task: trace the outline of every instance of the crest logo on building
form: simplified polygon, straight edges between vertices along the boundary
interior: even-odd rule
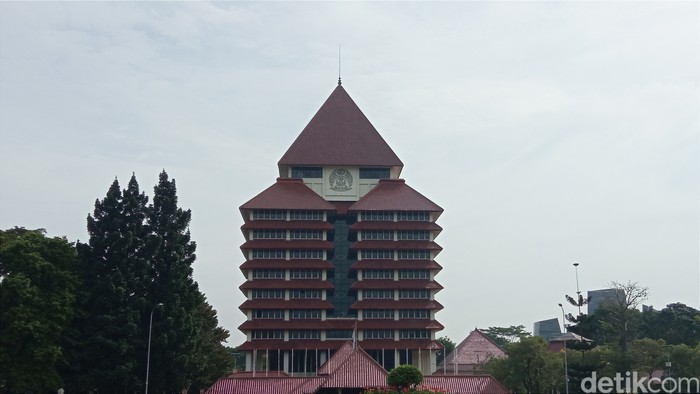
[[[330,189],[337,192],[345,192],[351,190],[353,182],[353,178],[349,171],[341,168],[342,169],[336,169],[330,174],[329,179]]]

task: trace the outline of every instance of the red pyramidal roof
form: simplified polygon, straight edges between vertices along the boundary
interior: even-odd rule
[[[288,179],[278,178],[277,182],[241,206],[240,210],[251,209],[287,209],[310,210],[334,210],[334,206],[322,198],[303,183],[302,179],[286,178]]]
[[[280,160],[277,165],[284,166],[321,166],[325,165],[390,166],[403,166],[403,164],[344,89],[342,85],[338,85],[308,124]]]
[[[404,179],[382,179],[374,188],[358,201],[349,208],[350,211],[379,211],[383,210],[406,211],[417,211],[442,212],[442,208],[412,188],[405,184]]]

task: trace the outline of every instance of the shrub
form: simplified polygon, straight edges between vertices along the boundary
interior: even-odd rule
[[[412,365],[404,364],[392,369],[388,376],[387,381],[388,385],[400,388],[407,388],[416,385],[421,384],[423,380],[423,376],[419,369]]]

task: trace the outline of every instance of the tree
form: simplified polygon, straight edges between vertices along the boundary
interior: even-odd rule
[[[555,390],[564,381],[563,360],[560,354],[552,353],[547,350],[547,342],[541,337],[521,337],[519,341],[506,345],[507,358],[493,358],[486,364],[486,370],[513,392],[542,393]]]
[[[448,355],[455,349],[456,345],[450,338],[446,336],[441,337],[436,340],[443,345],[443,349],[438,350],[436,354],[436,363],[440,364],[439,363],[444,360],[447,355]]]
[[[150,257],[147,240],[148,234],[144,225],[147,199],[140,191],[136,179],[133,175],[127,189],[122,192],[116,178],[104,198],[95,202],[94,213],[87,218],[87,227],[90,238],[88,244],[78,244],[78,250],[81,260],[84,285],[80,292],[77,315],[71,332],[66,341],[66,347],[70,357],[65,373],[70,383],[68,388],[74,391],[133,391],[142,389],[142,360],[145,349],[142,318],[143,312],[147,307],[148,261]]]
[[[152,371],[150,383],[154,391],[180,391],[196,386],[205,387],[230,370],[232,366],[226,357],[226,352],[222,343],[228,336],[228,332],[217,326],[216,313],[206,301],[192,277],[192,265],[195,261],[196,244],[191,239],[189,228],[192,211],[179,209],[175,179],[171,180],[164,170],[160,175],[158,184],[154,188],[153,202],[148,209],[147,226],[151,234],[155,252],[150,261],[150,273],[149,302],[153,305],[160,302],[163,306],[153,322],[153,334],[151,360]]]
[[[603,306],[609,313],[610,321],[610,327],[617,338],[618,344],[623,357],[622,370],[629,370],[629,363],[632,361],[625,358],[628,350],[629,342],[634,339],[641,319],[641,314],[637,309],[648,296],[648,288],[640,286],[637,282],[629,281],[625,283],[615,282],[610,282],[610,287],[618,291],[614,291],[615,297],[604,303]]]
[[[43,229],[31,230],[16,228],[0,232],[0,366],[0,392],[54,391],[63,384],[57,369],[62,360],[60,338],[68,326],[74,312],[75,290],[79,282],[74,274],[77,257],[74,246],[64,238],[47,238]]]
[[[657,311],[652,308],[644,312],[642,317],[644,334],[650,338],[657,339],[663,339],[668,343],[673,345],[684,344],[694,348],[700,341],[700,311],[681,303],[673,303],[668,305],[660,311]]]
[[[530,333],[526,331],[524,325],[517,325],[519,326],[499,327],[490,327],[481,331],[487,335],[495,342],[500,346],[505,348],[509,344],[518,340],[522,338],[530,335]]]
[[[387,378],[388,385],[403,389],[410,388],[423,382],[423,376],[419,369],[412,365],[405,364],[397,367],[391,370]]]

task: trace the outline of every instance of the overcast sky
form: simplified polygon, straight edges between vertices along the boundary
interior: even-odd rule
[[[446,210],[437,222],[445,229],[436,241],[445,249],[436,260],[445,268],[436,278],[446,288],[436,297],[446,308],[436,316],[447,328],[441,333],[458,342],[474,328],[523,324],[530,331],[535,320],[562,317],[558,304],[577,290],[573,262],[578,262],[581,290],[603,289],[609,281],[637,281],[651,290],[647,303],[659,308],[676,301],[698,308],[700,300],[700,3],[647,2],[427,3],[4,3],[0,4],[0,227],[46,228],[49,235],[87,242],[86,218],[116,176],[125,187],[133,171],[149,197],[162,168],[177,180],[181,208],[192,209],[191,235],[198,245],[195,277],[230,333],[232,347],[245,340],[237,328],[245,318],[238,308],[241,303],[242,221],[238,207],[276,181],[278,160],[335,87],[338,73],[338,44],[342,44],[342,84],[404,163],[403,177],[407,183]]]

